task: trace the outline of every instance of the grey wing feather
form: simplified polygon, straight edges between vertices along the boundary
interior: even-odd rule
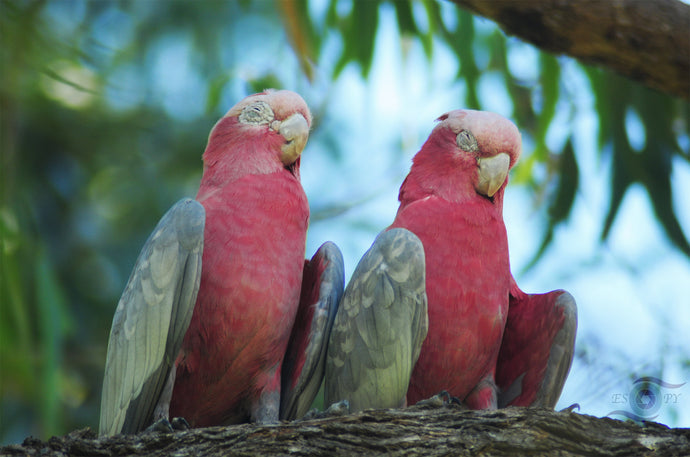
[[[201,204],[191,199],[183,199],[177,203],[164,215],[143,247],[115,311],[109,339],[102,394],[99,433],[103,435],[138,432],[150,424],[163,387],[177,356],[191,319],[199,287],[202,260],[205,211]]]
[[[354,272],[345,292],[335,320],[328,349],[325,379],[325,407],[340,400],[349,400],[351,412],[369,408],[390,408],[404,405],[410,377],[428,330],[427,299],[425,289],[425,261],[422,243],[415,235],[407,230],[395,228],[382,233],[363,257]]]
[[[313,313],[307,330],[306,347],[291,342],[288,348],[282,372],[283,379],[281,393],[280,419],[293,420],[304,416],[310,408],[323,380],[327,347],[333,323],[344,290],[344,267],[342,255],[338,247],[333,242],[326,242],[317,251],[309,262],[309,275],[315,277],[305,278],[303,286],[313,281],[319,297],[315,303],[310,302],[310,291],[303,291],[303,302],[299,307],[309,307],[299,312]],[[302,369],[299,373],[294,373],[298,366]],[[321,265],[325,266],[319,275]]]
[[[557,333],[549,354],[545,375],[537,393],[533,406],[545,407],[553,409],[558,401],[571,366],[574,353],[575,341],[577,326],[577,307],[573,296],[569,292],[565,292],[556,299],[555,306],[563,309],[564,321],[562,328]]]

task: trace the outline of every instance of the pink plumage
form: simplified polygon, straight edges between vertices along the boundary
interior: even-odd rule
[[[182,416],[193,426],[240,422],[248,420],[276,420],[280,387],[280,369],[299,302],[309,213],[307,200],[299,180],[299,160],[290,164],[282,163],[280,154],[285,138],[271,126],[294,115],[302,116],[310,124],[311,116],[302,99],[294,93],[283,91],[259,94],[236,105],[212,130],[204,157],[204,173],[197,198],[206,210],[202,275],[196,306],[177,361],[177,375],[170,408],[170,416]],[[257,123],[242,123],[239,116],[243,109],[255,102],[264,102],[272,111],[275,119]]]
[[[514,124],[494,113],[460,110],[442,115],[439,123],[414,159],[412,168],[400,190],[400,207],[392,227],[406,228],[416,234],[424,245],[426,260],[429,330],[410,382],[407,402],[411,404],[445,390],[476,408],[485,408],[496,404],[495,394],[486,395],[486,388],[491,389],[499,349],[508,311],[508,298],[511,276],[509,267],[507,237],[502,217],[503,194],[507,178],[490,197],[479,193],[478,161],[506,152],[510,160],[506,167],[514,165],[520,154],[520,135]]]

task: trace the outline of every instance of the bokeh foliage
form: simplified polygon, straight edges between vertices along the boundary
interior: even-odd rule
[[[602,239],[606,239],[627,189],[634,183],[642,184],[670,241],[688,256],[690,248],[674,212],[671,178],[673,160],[688,160],[688,105],[623,79],[602,69],[580,67],[589,84],[588,94],[576,93],[562,70],[563,59],[537,52],[533,74],[517,74],[509,62],[515,47],[523,46],[486,21],[477,19],[456,6],[435,1],[260,1],[256,2],[16,1],[0,2],[0,130],[2,197],[0,209],[1,258],[0,313],[0,442],[15,441],[30,433],[45,437],[86,425],[96,425],[106,341],[113,309],[140,246],[160,216],[178,198],[195,193],[201,170],[200,155],[210,126],[236,99],[266,87],[311,88],[309,80],[319,79],[321,91],[311,96],[317,124],[328,116],[327,92],[348,65],[357,65],[365,80],[373,64],[380,11],[393,8],[403,48],[419,44],[430,59],[440,46],[449,49],[458,60],[456,80],[465,86],[465,97],[454,105],[480,109],[485,107],[478,91],[482,75],[493,74],[502,82],[513,106],[512,116],[526,139],[523,162],[512,181],[530,187],[545,222],[544,241],[534,260],[549,246],[555,227],[567,222],[578,192],[580,154],[568,126],[558,148],[549,147],[548,134],[555,124],[558,105],[573,113],[579,97],[592,97],[596,106],[601,161],[611,168],[611,196],[607,216],[601,223]],[[180,77],[175,58],[164,62],[170,48],[186,54],[197,89],[181,95],[175,110],[160,85]],[[642,141],[631,141],[631,124],[642,130]],[[312,206],[319,206],[319,196],[310,196]],[[337,145],[329,152],[338,159]]]

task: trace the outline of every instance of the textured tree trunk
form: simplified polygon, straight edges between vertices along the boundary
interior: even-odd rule
[[[0,454],[9,456],[68,455],[129,456],[259,456],[277,455],[326,456],[356,455],[455,456],[573,455],[582,456],[687,456],[690,451],[690,429],[670,429],[657,423],[646,423],[643,427],[633,423],[566,412],[557,412],[540,409],[511,408],[495,411],[468,411],[453,405],[435,408],[416,406],[408,409],[367,411],[352,415],[260,426],[248,424],[228,427],[215,427],[172,433],[152,433],[129,436],[117,436],[99,439],[90,429],[79,430],[62,437],[54,437],[46,442],[28,437],[22,445],[6,446],[0,450]]]
[[[496,21],[506,32],[531,43],[548,52],[572,56],[585,63],[603,65],[620,74],[653,88],[690,100],[690,6],[677,0],[512,0],[452,0],[473,12]]]

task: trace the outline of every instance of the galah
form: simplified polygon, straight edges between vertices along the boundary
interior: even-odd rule
[[[162,219],[142,249],[116,310],[109,340],[101,404],[100,434],[137,433],[157,420],[179,415],[194,427],[250,421],[275,423],[280,417],[291,418],[305,409],[301,404],[310,403],[323,375],[325,356],[322,342],[328,335],[343,286],[342,257],[334,244],[326,243],[309,262],[304,260],[309,208],[299,177],[300,157],[308,138],[312,115],[302,98],[291,91],[267,91],[249,96],[235,105],[212,129],[203,158],[204,170],[196,200],[186,199],[177,203]],[[286,386],[282,402],[300,406],[281,414],[281,383]],[[301,341],[292,345],[294,353],[285,355],[290,337]],[[281,372],[286,365],[289,379],[281,380]],[[299,331],[292,329],[299,309]]]
[[[406,229],[392,229],[381,234],[359,262],[345,291],[337,313],[331,334],[326,365],[324,400],[326,406],[346,399],[350,412],[371,408],[389,408],[405,406],[410,375],[419,355],[428,327],[425,281],[424,249],[419,239]]]
[[[497,408],[500,395],[502,404],[514,404],[513,399],[499,393],[521,378],[521,392],[540,390],[540,399],[532,398],[529,404],[542,402],[552,407],[559,396],[569,368],[574,348],[576,317],[574,300],[568,295],[559,301],[559,291],[541,297],[526,295],[519,290],[510,271],[506,229],[502,217],[503,199],[509,171],[518,160],[521,152],[521,137],[516,125],[498,114],[471,110],[458,110],[442,115],[426,143],[414,158],[411,170],[400,190],[400,206],[392,227],[405,227],[421,238],[426,254],[426,287],[429,303],[429,331],[411,378],[407,399],[411,404],[444,390],[474,409]],[[501,385],[496,384],[496,369],[502,374]],[[521,353],[526,341],[530,342],[529,349]],[[500,365],[512,363],[508,369]]]
[[[521,150],[521,135],[513,123],[498,114],[469,110],[457,110],[442,115],[428,139],[414,158],[411,170],[400,189],[400,206],[390,230],[401,228],[409,230],[421,240],[425,253],[426,291],[428,298],[428,332],[410,379],[406,397],[407,403],[412,404],[445,391],[474,409],[487,409],[510,404],[553,406],[559,396],[572,360],[576,322],[575,302],[569,294],[557,291],[542,295],[526,295],[517,287],[510,271],[506,230],[502,216],[503,198],[509,171],[518,160]],[[348,363],[356,365],[360,378],[366,378],[370,370],[366,351],[355,349],[349,353]],[[392,330],[377,320],[375,325],[358,324],[357,329],[367,329],[361,340],[378,342],[376,332],[387,334]],[[332,401],[347,399],[354,392],[345,388]],[[338,344],[333,331],[329,353],[337,351]],[[378,402],[358,405],[358,409],[385,406]],[[326,385],[334,382],[327,366]],[[370,392],[381,390],[381,386],[368,386]],[[342,305],[348,304],[349,284]],[[347,347],[349,342],[342,338],[340,346]],[[340,308],[335,327],[345,309]],[[408,380],[386,381],[401,384]],[[414,291],[418,285],[414,283],[409,287]]]

